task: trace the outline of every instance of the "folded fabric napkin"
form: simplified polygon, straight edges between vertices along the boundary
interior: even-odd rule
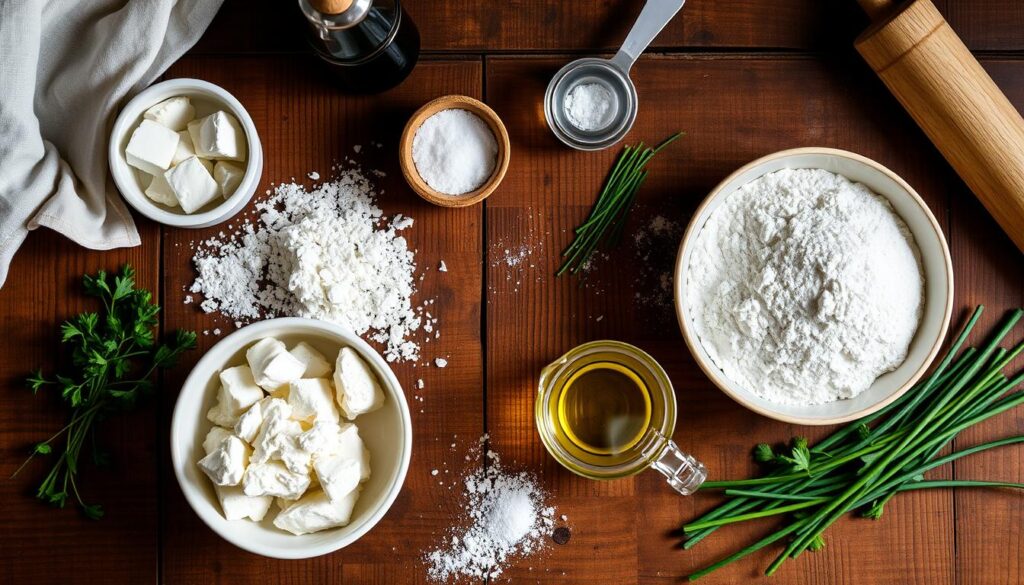
[[[87,248],[104,249],[138,245],[140,240],[131,216],[109,177],[106,152],[110,129],[124,99],[149,85],[200,38],[223,2],[217,0],[0,0],[0,287],[5,282],[11,260],[29,231],[41,226],[52,228]]]

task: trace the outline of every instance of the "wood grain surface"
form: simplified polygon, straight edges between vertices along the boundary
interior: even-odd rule
[[[407,82],[379,96],[342,95],[302,43],[281,4],[228,1],[201,42],[167,73],[167,77],[198,77],[226,87],[250,110],[264,146],[265,166],[258,196],[281,181],[309,182],[306,172],[328,173],[331,163],[349,157],[383,172],[381,204],[387,214],[406,213],[417,221],[407,234],[423,275],[418,298],[434,298],[442,338],[424,344],[425,358],[447,357],[447,369],[402,363],[394,368],[413,407],[414,454],[404,490],[384,520],[359,542],[337,553],[305,561],[275,561],[244,553],[214,535],[187,506],[169,466],[169,418],[180,384],[200,355],[235,324],[185,303],[194,243],[225,229],[175,230],[140,220],[142,247],[108,252],[85,251],[51,232],[31,233],[0,293],[0,390],[5,398],[0,423],[0,583],[426,583],[422,553],[438,543],[461,510],[457,477],[480,464],[463,457],[485,431],[507,467],[535,471],[572,532],[568,543],[513,563],[499,583],[668,584],[762,535],[773,523],[723,529],[689,552],[677,548],[680,524],[714,505],[714,496],[679,497],[653,472],[614,482],[585,481],[561,468],[546,454],[533,427],[532,409],[538,370],[578,343],[607,337],[631,342],[650,352],[668,369],[681,407],[675,440],[720,478],[750,475],[750,446],[828,431],[774,422],[748,412],[717,391],[695,366],[681,339],[662,278],[673,264],[680,231],[706,193],[735,168],[761,155],[795,146],[826,146],[850,150],[877,160],[901,175],[923,196],[946,231],[955,264],[957,316],[977,304],[986,304],[986,326],[1011,307],[1024,305],[1024,258],[853,49],[852,40],[868,21],[853,1],[691,0],[632,72],[641,99],[637,124],[625,142],[655,142],[680,129],[688,134],[654,160],[623,245],[600,260],[584,284],[552,276],[573,228],[585,216],[619,149],[584,154],[562,147],[546,128],[540,104],[546,82],[563,63],[589,50],[607,51],[621,41],[640,1],[403,2],[419,26],[427,53]],[[199,331],[200,348],[162,378],[157,400],[128,417],[110,420],[104,437],[115,458],[111,469],[85,471],[89,497],[105,504],[108,517],[92,523],[70,510],[52,511],[30,497],[47,466],[37,461],[10,479],[31,445],[59,428],[65,417],[57,399],[25,390],[20,380],[37,364],[51,370],[58,361],[58,323],[91,305],[79,292],[80,274],[127,263],[138,266],[140,284],[160,294],[163,331],[186,328]],[[845,518],[826,533],[826,550],[788,562],[772,581],[759,576],[773,555],[756,555],[708,577],[706,583],[1010,585],[1024,582],[1024,496],[1010,491],[929,490],[899,495],[879,521]],[[416,196],[401,179],[397,148],[403,125],[420,104],[447,93],[481,98],[501,116],[510,134],[511,162],[505,181],[482,205],[462,209],[438,209]],[[936,3],[1018,110],[1024,107],[1024,17],[1016,0],[944,0]],[[932,476],[1024,481],[1021,450],[1012,446],[963,459]],[[1024,410],[1004,415],[960,436],[959,447],[1024,432]],[[667,231],[650,228],[659,215],[670,223]]]

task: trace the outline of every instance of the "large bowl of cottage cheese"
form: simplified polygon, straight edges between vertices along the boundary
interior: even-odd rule
[[[953,280],[949,251],[939,224],[919,195],[895,173],[870,159],[848,152],[822,148],[802,148],[771,154],[744,166],[719,184],[699,207],[684,236],[675,270],[675,297],[678,318],[686,343],[703,371],[723,392],[753,411],[782,421],[814,425],[834,424],[861,418],[885,406],[913,387],[937,355],[949,325],[952,310]]]
[[[223,339],[207,351],[184,382],[176,403],[171,422],[171,452],[174,471],[185,498],[196,513],[213,531],[239,548],[268,557],[287,559],[309,558],[333,552],[354,542],[371,530],[384,516],[398,497],[409,467],[412,450],[412,430],[410,410],[399,382],[380,354],[350,330],[329,322],[299,318],[279,318],[258,322],[242,328]],[[257,521],[246,518],[228,520],[215,487],[197,464],[207,453],[204,444],[214,424],[207,415],[219,405],[220,372],[247,362],[246,350],[265,338],[274,338],[291,347],[303,342],[324,356],[336,356],[344,347],[353,350],[370,369],[384,395],[383,402],[371,412],[359,415],[354,422],[368,452],[369,467],[372,471],[360,486],[358,496],[343,525],[321,530],[314,525],[305,534],[291,533],[275,525],[280,501],[262,510]],[[245,510],[235,510],[235,516],[250,516]],[[317,524],[322,518],[297,518]]]

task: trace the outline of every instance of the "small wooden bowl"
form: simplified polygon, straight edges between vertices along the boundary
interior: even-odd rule
[[[400,161],[403,174],[410,187],[424,199],[436,205],[447,207],[464,207],[474,205],[485,199],[495,191],[505,176],[510,162],[510,140],[504,124],[495,112],[485,104],[470,97],[459,95],[448,95],[430,101],[416,111],[405,126],[400,142]],[[498,146],[497,159],[494,171],[489,179],[476,190],[460,195],[453,195],[436,191],[427,184],[418,173],[413,156],[413,140],[420,126],[432,115],[447,109],[462,109],[477,115],[488,125],[495,137]]]

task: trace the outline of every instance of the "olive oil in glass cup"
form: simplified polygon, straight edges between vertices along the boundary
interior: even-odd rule
[[[671,441],[677,414],[675,397],[671,383],[663,369],[650,355],[629,344],[608,340],[586,343],[573,349],[545,368],[541,374],[535,410],[536,425],[548,452],[561,464],[578,475],[597,480],[627,477],[652,467],[666,476],[671,487],[684,496],[692,494],[706,478],[706,468]]]

